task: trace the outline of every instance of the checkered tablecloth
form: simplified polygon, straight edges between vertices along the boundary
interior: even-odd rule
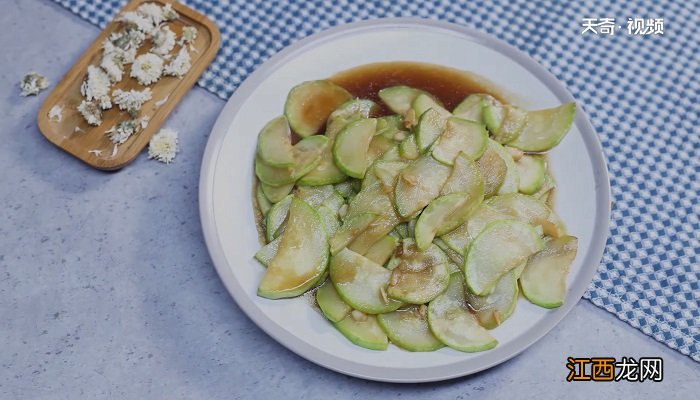
[[[328,1],[184,0],[187,4],[212,18],[222,31],[222,47],[217,57],[199,81],[199,85],[224,99],[228,98],[247,75],[273,54],[299,39],[332,26],[365,19],[410,16],[442,20],[469,26],[489,33],[521,49],[554,73],[569,89],[587,111],[605,148],[612,183],[613,205],[611,232],[603,260],[586,295],[588,299],[659,341],[700,362],[700,260],[698,256],[700,249],[700,151],[700,83],[700,30],[699,26],[700,2],[664,0],[643,2],[619,1],[561,2],[505,1],[501,2],[456,0],[437,1],[385,0],[363,1],[344,0]],[[103,27],[126,2],[121,0],[54,0],[94,24]],[[634,35],[627,31],[627,18],[664,18],[663,35]],[[588,32],[582,35],[584,18],[615,18],[613,35]]]

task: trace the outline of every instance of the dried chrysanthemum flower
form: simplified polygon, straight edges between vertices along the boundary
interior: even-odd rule
[[[192,26],[187,26],[182,29],[182,31],[181,38],[179,43],[180,45],[187,44],[191,44],[196,39],[198,32],[196,28]]]
[[[135,133],[136,129],[139,125],[139,121],[135,120],[126,120],[118,123],[105,132],[108,134],[110,140],[115,144],[121,144],[125,142],[129,137]]]
[[[99,126],[102,122],[102,111],[96,103],[92,101],[83,100],[77,109],[81,114],[87,123],[94,126]]]
[[[188,72],[191,67],[190,58],[188,51],[185,47],[181,47],[175,58],[165,67],[164,72],[165,75],[180,77],[184,76]]]
[[[157,24],[154,23],[152,19],[139,13],[135,11],[128,11],[118,16],[116,20],[122,23],[125,27],[133,29],[137,29],[142,32],[146,34],[151,34],[153,30],[157,28]]]
[[[62,118],[62,115],[63,107],[57,104],[56,104],[49,110],[48,115],[48,119],[52,122],[61,122]]]
[[[144,3],[137,8],[136,12],[144,17],[149,18],[153,21],[154,25],[159,25],[164,20],[163,11],[159,5],[155,3]]]
[[[178,18],[178,13],[173,9],[172,4],[169,3],[162,7],[162,15],[165,21],[171,21]]]
[[[164,128],[152,137],[149,143],[149,158],[158,160],[159,161],[168,164],[172,162],[178,151],[178,135],[177,131],[168,128]]]
[[[20,83],[21,91],[21,96],[37,95],[41,91],[45,89],[49,86],[48,80],[42,75],[36,72],[30,72],[24,76]]]
[[[152,52],[161,55],[165,55],[169,53],[174,47],[176,43],[176,35],[167,25],[153,32],[152,41],[153,45]]]
[[[112,94],[114,103],[118,105],[120,109],[128,111],[130,115],[134,116],[137,115],[144,103],[148,101],[152,98],[152,93],[150,88],[146,88],[140,91],[133,89],[128,91],[124,91],[120,89],[115,90]]]
[[[81,94],[89,101],[94,100],[98,101],[102,109],[107,109],[111,108],[111,101],[109,95],[111,84],[109,76],[100,68],[90,65],[88,68],[88,73],[86,78],[81,87]]]
[[[147,53],[137,57],[132,66],[130,76],[138,80],[141,85],[149,85],[159,80],[162,74],[163,68],[163,60],[157,55],[151,53]]]

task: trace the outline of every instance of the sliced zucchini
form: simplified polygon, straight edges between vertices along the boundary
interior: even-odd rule
[[[543,202],[533,197],[518,193],[513,193],[505,195],[497,196],[493,197],[487,201],[488,206],[501,213],[509,215],[513,218],[529,224],[533,226],[541,226],[544,234],[554,237],[565,235],[566,231],[558,216]]]
[[[489,197],[497,193],[505,180],[507,169],[506,163],[496,150],[494,150],[494,146],[488,146],[481,158],[476,163],[482,176],[484,189],[484,196]]]
[[[451,113],[447,110],[433,97],[430,94],[424,93],[418,95],[413,101],[412,105],[412,109],[414,110],[416,118],[420,119],[425,112],[431,109],[436,112],[441,116],[443,121],[450,117]],[[419,145],[421,140],[418,140]]]
[[[327,207],[322,205],[317,208],[322,224],[328,237],[331,238],[336,234],[340,227],[340,221],[338,218],[337,212],[331,210]]]
[[[449,117],[445,125],[445,128],[433,149],[432,154],[435,159],[448,165],[453,165],[455,158],[461,153],[468,158],[472,160],[476,160],[481,157],[485,150],[488,142],[488,135],[485,128],[482,124],[473,121],[465,120],[454,117]]]
[[[321,205],[326,207],[333,211],[337,215],[339,209],[345,204],[345,200],[339,192],[334,189],[332,193],[322,201]]]
[[[367,159],[369,164],[370,164],[384,155],[384,153],[393,148],[396,144],[394,140],[381,135],[376,135],[371,139],[367,153]]]
[[[406,114],[411,108],[414,100],[419,94],[423,94],[427,95],[427,92],[407,86],[395,86],[383,89],[378,92],[378,96],[391,111],[397,114],[402,115]]]
[[[401,238],[405,238],[409,237],[408,223],[404,222],[396,226],[395,230],[397,233]]]
[[[364,255],[367,258],[376,263],[380,265],[384,265],[391,257],[399,243],[399,240],[393,236],[389,235],[386,235],[370,247]]]
[[[346,219],[352,218],[361,213],[368,212],[380,215],[385,215],[389,216],[393,214],[393,205],[391,201],[390,194],[385,191],[381,182],[378,181],[362,189],[352,200],[349,204],[348,211]]]
[[[370,226],[370,224],[378,218],[378,215],[374,213],[363,213],[347,220],[330,240],[330,249],[332,256],[338,253],[342,250]]]
[[[468,222],[464,223],[453,230],[439,237],[444,241],[449,247],[451,249],[463,257],[465,254],[469,244],[473,238],[468,231]],[[480,208],[477,208],[476,212]]]
[[[352,100],[345,102],[332,112],[328,118],[328,121],[325,134],[329,139],[333,139],[348,123],[364,118],[368,118],[377,112],[379,108],[377,104],[371,100],[361,99],[352,99]]]
[[[377,118],[377,124],[375,136],[381,136],[396,141],[402,141],[408,132],[406,130],[403,125],[403,117],[400,115],[391,115]]]
[[[451,248],[443,239],[439,238],[435,238],[432,242],[436,245],[446,254],[450,262],[450,266],[455,265],[458,267],[453,272],[461,271],[464,263],[464,259],[462,255]]]
[[[468,193],[476,197],[484,195],[484,186],[481,173],[476,163],[461,153],[454,161],[453,169],[449,177],[441,189],[441,195],[445,195],[459,192]]]
[[[331,185],[323,185],[325,186],[300,187],[296,190],[295,195],[299,198],[303,200],[310,205],[315,208],[319,207],[326,199],[332,196],[335,191],[334,187]]]
[[[370,143],[376,129],[376,119],[370,118],[352,122],[345,127],[336,137],[333,149],[333,158],[339,169],[349,176],[362,179],[369,164],[368,151]]]
[[[476,318],[470,311],[465,300],[465,287],[461,273],[454,273],[450,276],[448,288],[440,295],[430,302],[428,309],[428,322],[431,330],[436,337],[445,344],[453,349],[465,352],[476,352],[488,350],[495,347],[498,342],[478,322]]]
[[[338,294],[332,282],[328,279],[322,284],[316,292],[316,300],[319,307],[326,318],[334,323],[341,321],[344,318],[351,312],[352,308],[343,301]]]
[[[493,140],[489,139],[489,145],[503,160],[506,166],[506,173],[503,182],[499,188],[497,193],[499,194],[513,193],[518,191],[519,185],[519,177],[517,168],[513,159],[509,152],[499,143]]]
[[[333,160],[333,156],[332,152],[333,146],[333,141],[329,139],[329,143],[322,153],[320,160],[316,167],[302,177],[297,181],[297,185],[302,186],[317,186],[340,183],[346,180],[347,176],[338,168]]]
[[[399,152],[402,159],[409,160],[414,160],[420,156],[420,151],[417,145],[416,140],[416,135],[412,134],[406,137],[399,145]]]
[[[392,273],[380,265],[375,263],[367,258],[348,249],[344,249],[337,254],[331,257],[330,268],[330,277],[342,299],[353,308],[365,313],[376,314],[395,311],[402,303],[386,297],[386,289]]]
[[[425,153],[436,140],[442,135],[446,125],[447,117],[434,109],[430,108],[421,115],[416,126],[415,140],[419,153]]]
[[[542,201],[549,205],[548,201],[550,193],[556,189],[556,182],[550,171],[546,170],[544,179],[542,185],[538,191],[532,194],[533,197],[537,198]]]
[[[278,237],[272,241],[259,249],[257,253],[256,251],[255,257],[261,264],[267,267],[277,253],[281,239],[281,237]]]
[[[482,109],[483,107],[484,101],[487,95],[477,93],[467,96],[453,111],[453,115],[456,117],[481,123],[483,123]]]
[[[480,196],[473,196],[467,193],[453,193],[435,199],[426,207],[420,215],[417,221],[414,232],[417,247],[422,251],[428,248],[435,237],[449,232],[461,225],[466,221],[468,216],[480,203],[482,199]]]
[[[514,105],[506,104],[501,103],[493,97],[489,97],[484,103],[483,110],[483,116],[486,126],[492,134],[494,139],[500,143],[507,143],[510,141],[515,140],[522,131],[527,121],[528,117],[527,112]]]
[[[345,181],[340,183],[335,184],[334,187],[341,196],[347,200],[353,197],[358,193],[352,181]]]
[[[525,261],[528,257],[542,249],[544,245],[542,239],[532,226],[519,221],[511,220],[509,221],[497,221],[490,224],[471,242],[467,253],[465,265],[465,276],[469,288],[474,294],[482,296],[490,294],[501,277]]]
[[[371,315],[362,314],[353,310],[343,319],[335,324],[335,327],[348,339],[353,343],[359,346],[372,350],[386,350],[388,346],[388,339],[386,335],[379,325],[375,316]]]
[[[518,219],[512,216],[512,214],[504,212],[500,208],[498,209],[491,206],[491,202],[488,201],[481,204],[470,217],[467,223],[467,231],[472,239],[476,237],[491,223],[497,221]]]
[[[519,265],[519,266],[512,270],[512,273],[516,280],[519,279],[523,272],[527,264],[527,262],[523,262],[523,263]]]
[[[268,212],[272,205],[268,198],[265,195],[263,191],[261,182],[257,182],[256,189],[256,200],[259,210],[264,217]]]
[[[578,239],[572,236],[563,236],[558,238],[547,241],[543,250],[530,258],[520,278],[520,283],[525,297],[534,304],[547,308],[556,308],[563,304],[566,294],[566,280],[570,266],[577,255]]]
[[[465,291],[466,300],[470,307],[474,312],[481,325],[488,329],[493,329],[499,326],[508,318],[512,315],[518,300],[518,285],[514,270],[500,278],[492,293],[486,296],[479,296],[474,294],[468,290]]]
[[[411,304],[423,304],[428,302],[444,291],[447,286],[450,274],[447,257],[441,249],[432,243],[426,251],[421,252],[416,246],[414,241],[410,239],[403,239],[400,247],[389,262],[388,267],[391,271],[391,280],[387,289],[387,294],[392,298]]]
[[[331,113],[339,106],[352,98],[351,94],[346,90],[339,86],[327,80],[317,80],[304,82],[292,88],[288,95],[284,108],[284,114],[294,132],[303,137],[314,135],[320,132],[325,125]]]
[[[575,117],[576,109],[576,105],[572,102],[553,108],[528,112],[527,122],[524,128],[518,137],[508,143],[510,146],[515,147],[527,152],[545,152],[550,150],[561,142],[561,141],[568,132]]]
[[[519,178],[519,192],[530,195],[536,193],[543,185],[545,178],[546,167],[544,159],[538,156],[533,156],[525,155],[516,162]]]
[[[399,174],[395,189],[394,197],[396,208],[401,217],[408,219],[412,217],[439,195],[442,187],[451,173],[452,168],[437,161],[429,155],[424,155],[415,160]]]
[[[389,161],[377,160],[373,169],[374,174],[381,184],[384,191],[392,191],[395,184],[396,178],[401,171],[408,166],[408,163],[404,161]]]
[[[272,120],[265,125],[258,136],[258,143],[257,152],[261,159],[268,165],[281,168],[290,167],[294,164],[293,148],[291,140],[291,130],[286,118],[283,115]]]
[[[291,184],[312,170],[319,164],[322,154],[328,143],[328,139],[324,136],[317,135],[303,139],[296,144],[293,148],[294,157],[295,161],[293,167],[279,168],[268,165],[257,155],[255,165],[255,172],[260,181],[268,185],[277,187]]]
[[[273,241],[276,238],[284,231],[288,214],[294,195],[290,194],[282,200],[274,205],[267,214],[266,219],[266,238],[268,243]]]
[[[399,222],[398,217],[393,212],[389,215],[383,215],[371,222],[367,228],[350,243],[347,247],[351,250],[363,255],[376,243],[383,237],[389,234]]]
[[[377,320],[379,324],[392,342],[396,345],[408,351],[421,352],[434,351],[446,346],[434,336],[429,327],[427,320],[427,309],[424,305],[418,306],[405,307],[392,312],[378,315]]]
[[[413,218],[407,222],[408,238],[414,238],[415,228],[417,221],[417,217],[415,218]]]
[[[277,187],[267,185],[261,182],[260,185],[263,192],[265,196],[269,201],[273,203],[277,203],[289,195],[294,187],[293,183]]]
[[[325,272],[329,261],[328,239],[318,214],[313,208],[300,199],[293,198],[289,210],[289,225],[283,234],[276,254],[270,262],[258,288],[258,296],[274,299],[293,297],[300,295],[317,283]]]

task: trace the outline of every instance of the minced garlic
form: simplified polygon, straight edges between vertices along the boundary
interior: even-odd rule
[[[168,26],[164,26],[154,32],[151,40],[153,44],[152,52],[161,55],[167,55],[174,47],[176,43],[176,35]]]
[[[21,95],[24,96],[37,95],[41,91],[45,89],[49,86],[48,80],[42,75],[36,72],[30,72],[24,76],[20,83],[21,91]]]
[[[150,53],[139,55],[132,65],[130,76],[137,79],[141,85],[149,85],[158,81],[162,75],[163,67],[163,60],[157,55]]]
[[[191,66],[189,53],[185,47],[181,47],[175,58],[165,67],[164,72],[165,75],[180,77],[184,76],[189,70]]]
[[[171,163],[175,157],[178,151],[178,135],[177,131],[167,128],[163,128],[149,140],[149,158],[154,159],[167,164]]]
[[[95,103],[91,101],[83,100],[77,109],[81,114],[87,123],[94,126],[99,126],[102,122],[102,112],[99,106]]]
[[[59,105],[54,105],[49,111],[48,113],[48,117],[49,121],[54,122],[61,122],[62,118],[62,115],[63,107]]]
[[[109,92],[111,85],[110,77],[100,68],[90,65],[88,68],[88,73],[86,78],[81,87],[81,92],[85,99],[89,101],[94,100],[98,101],[102,109],[108,109],[112,107]]]
[[[124,91],[120,89],[113,90],[113,99],[115,104],[119,106],[120,110],[124,110],[128,111],[130,115],[134,116],[137,115],[144,103],[150,100],[152,96],[151,88],[146,88],[140,91],[135,90]]]

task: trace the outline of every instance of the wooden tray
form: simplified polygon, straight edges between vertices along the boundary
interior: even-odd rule
[[[198,32],[196,39],[192,44],[194,51],[190,50],[191,68],[186,75],[181,78],[165,76],[155,83],[148,86],[152,92],[152,99],[144,104],[141,110],[141,116],[150,117],[147,127],[134,134],[114,152],[114,145],[109,139],[105,132],[118,122],[128,119],[128,114],[115,105],[109,110],[104,110],[102,115],[103,121],[100,126],[92,126],[87,124],[77,109],[83,98],[80,92],[80,86],[86,76],[88,65],[99,65],[102,55],[102,43],[112,33],[120,28],[119,23],[112,20],[87,50],[47,97],[38,113],[38,125],[43,135],[50,141],[65,151],[94,167],[103,170],[115,170],[123,167],[135,159],[148,143],[153,134],[157,132],[169,114],[194,84],[217,53],[220,43],[220,34],[218,28],[210,19],[188,7],[174,1],[162,0],[132,0],[119,13],[134,10],[143,3],[152,2],[161,5],[170,3],[175,11],[179,14],[179,18],[168,23],[179,39],[183,26],[195,26]],[[117,89],[128,90],[145,88],[134,79],[129,77],[130,65],[126,65],[122,81],[112,85],[112,90]],[[62,120],[58,122],[49,120],[48,112],[55,104],[63,107]],[[138,54],[142,54],[148,51],[150,47],[147,40],[139,49]],[[180,48],[177,44],[172,54]]]

